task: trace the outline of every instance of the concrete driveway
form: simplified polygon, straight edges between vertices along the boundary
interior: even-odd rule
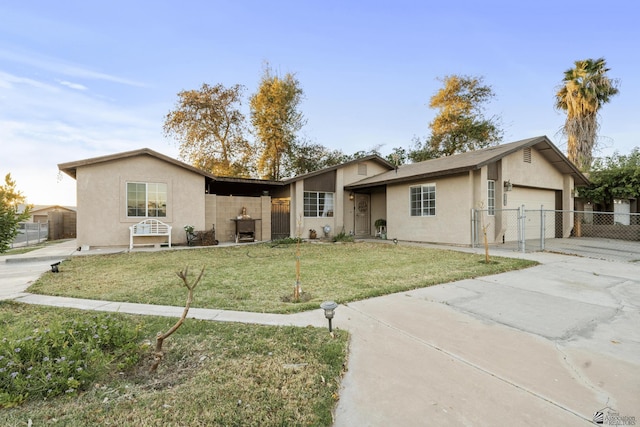
[[[530,269],[463,281],[352,303],[338,308],[334,324],[352,331],[349,366],[336,414],[335,426],[512,425],[591,425],[595,411],[602,411],[604,418],[612,423],[616,416],[640,422],[640,267],[634,263],[615,262],[554,254],[536,253],[521,256],[538,260],[544,264]]]

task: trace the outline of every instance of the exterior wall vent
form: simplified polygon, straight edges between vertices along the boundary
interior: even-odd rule
[[[530,147],[526,147],[523,151],[523,159],[525,163],[531,163],[531,149]]]

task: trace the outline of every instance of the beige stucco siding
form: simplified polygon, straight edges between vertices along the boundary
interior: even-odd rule
[[[527,210],[538,210],[542,207],[546,210],[573,210],[574,179],[569,175],[564,175],[545,159],[537,149],[531,148],[531,163],[524,162],[524,150],[519,151],[503,159],[503,181],[510,181],[513,186],[513,190],[506,193],[506,205],[501,195],[501,209],[517,209],[524,205]],[[566,215],[562,216],[562,224],[555,224],[556,218],[552,215],[546,215],[545,233],[548,238],[555,237],[555,230],[561,228],[564,237],[569,237],[573,225],[573,215]],[[526,235],[539,234],[539,232],[532,231],[539,227],[539,218],[527,217],[528,230],[524,230]],[[561,206],[556,206],[556,192],[561,192]]]
[[[385,193],[371,193],[371,222],[371,234],[375,235],[376,231],[375,226],[375,221],[379,219],[383,219],[387,220],[387,213],[386,200]]]
[[[304,178],[290,184],[291,205],[290,226],[292,237],[298,235],[304,238],[308,238],[310,229],[316,230],[318,237],[324,237],[323,228],[326,224],[332,229],[327,237],[332,237],[341,232],[348,233],[354,229],[353,210],[354,202],[349,199],[349,192],[343,191],[345,186],[389,170],[375,161],[364,161],[351,163],[336,169],[336,184],[334,196],[334,215],[330,217],[304,217]],[[377,201],[377,205],[373,205],[375,209],[371,215],[384,215],[386,207],[384,203],[384,196],[373,196],[372,203]],[[372,223],[378,218],[371,218]]]
[[[391,186],[387,187],[387,217],[388,238],[396,238],[400,240],[460,244],[470,244],[470,211],[464,195],[469,194],[469,178],[466,174],[448,178]],[[436,184],[436,216],[411,216],[410,207],[410,187],[424,184]]]
[[[343,175],[343,179],[344,185],[348,185],[366,178],[380,174],[389,170],[375,161],[366,161],[364,162],[349,164],[342,168],[338,169]],[[364,167],[359,166],[363,163]]]
[[[167,216],[159,219],[172,226],[172,242],[183,243],[187,240],[183,227],[188,224],[198,229],[205,229],[204,177],[188,170],[149,156],[143,155],[114,161],[88,165],[77,168],[77,238],[79,245],[98,246],[127,246],[129,241],[129,227],[143,219],[127,217],[126,186],[128,182],[163,183],[167,184]],[[153,242],[154,238],[137,238],[136,242],[141,243],[145,241]]]
[[[552,165],[533,147],[531,150],[531,162],[529,163],[524,161],[524,152],[521,150],[502,159],[502,175],[503,181],[509,181],[515,186],[523,186],[537,188],[553,189],[562,190],[564,179],[562,174]]]

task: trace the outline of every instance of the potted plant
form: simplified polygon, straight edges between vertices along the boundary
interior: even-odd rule
[[[386,220],[384,219],[377,219],[374,223],[374,224],[376,228],[376,236],[382,238],[382,239],[386,239]]]
[[[186,233],[187,242],[188,246],[193,246],[195,239],[196,235],[195,233],[194,226],[190,225],[186,225],[185,224],[184,229]]]

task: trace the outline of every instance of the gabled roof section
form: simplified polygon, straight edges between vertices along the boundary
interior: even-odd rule
[[[149,156],[188,170],[217,182],[244,183],[266,184],[275,185],[283,185],[278,181],[273,181],[249,178],[231,177],[222,177],[212,174],[170,157],[157,152],[148,148],[141,149],[109,155],[80,160],[71,162],[58,164],[58,169],[75,179],[77,168],[87,166],[103,163],[112,162],[139,156]]]
[[[382,185],[434,178],[457,174],[479,169],[498,160],[527,147],[533,147],[540,152],[542,156],[562,173],[572,175],[576,186],[584,186],[589,184],[589,180],[557,148],[545,135],[537,137],[464,153],[401,166],[397,169],[365,179],[344,187],[348,190],[357,190]]]
[[[290,178],[285,179],[281,182],[287,184],[308,178],[322,174],[334,170],[336,170],[349,165],[371,160],[391,170],[396,167],[385,159],[378,155],[373,154],[352,160],[341,164],[328,167],[315,171],[300,175]]]
[[[104,163],[113,162],[134,157],[147,155],[189,170],[201,175],[207,175],[207,173],[194,167],[162,154],[148,148],[143,148],[141,149],[91,158],[70,162],[58,164],[58,169],[75,179],[77,169],[81,167],[94,165]]]
[[[77,210],[75,206],[71,206],[51,205],[33,205],[30,211],[31,214],[34,214],[40,211],[53,210],[63,210],[75,212]]]

